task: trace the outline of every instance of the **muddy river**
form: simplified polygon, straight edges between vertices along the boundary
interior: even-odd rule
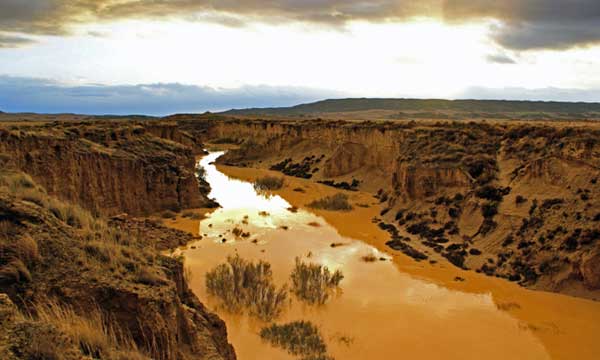
[[[552,294],[543,294],[555,300],[535,318],[540,321],[536,328],[523,314],[530,304],[535,304],[536,311],[540,311],[529,290],[514,290],[514,302],[499,303],[494,297],[494,284],[479,279],[479,291],[463,291],[403,269],[384,248],[372,246],[367,239],[345,237],[324,218],[306,209],[290,211],[291,204],[279,195],[268,196],[257,193],[250,182],[230,178],[212,164],[223,152],[212,152],[200,161],[212,190],[210,196],[223,206],[200,222],[198,232],[203,238],[182,250],[192,275],[191,284],[193,291],[226,321],[230,339],[240,360],[265,359],[298,359],[262,341],[258,334],[265,323],[249,316],[230,314],[218,308],[218,301],[206,294],[205,273],[226,260],[227,255],[237,254],[246,259],[263,259],[270,263],[278,286],[288,283],[295,257],[325,265],[331,270],[340,269],[344,275],[339,293],[323,306],[309,306],[290,296],[292,302],[275,322],[282,323],[297,320],[309,320],[318,325],[327,343],[329,354],[338,359],[536,359],[567,358],[559,354],[579,354],[575,358],[598,358],[600,345],[590,339],[600,336],[599,309],[596,303]],[[557,314],[562,303],[565,307],[578,306],[578,311],[587,311],[588,317],[578,313]],[[237,227],[251,235],[244,238],[236,236],[231,231]],[[365,262],[362,257],[373,254],[378,261]],[[574,350],[553,348],[571,343]],[[579,344],[568,340],[568,336],[583,341]],[[371,218],[363,218],[364,224],[370,224]],[[588,334],[575,334],[579,330]],[[343,224],[343,217],[337,222]],[[358,221],[349,217],[348,221]]]

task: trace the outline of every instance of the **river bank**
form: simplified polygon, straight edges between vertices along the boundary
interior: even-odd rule
[[[390,236],[370,221],[382,210],[370,194],[359,192],[347,192],[355,210],[343,213],[309,209],[305,205],[316,199],[339,192],[339,190],[302,179],[285,177],[285,187],[273,193],[278,197],[276,203],[251,204],[257,200],[240,194],[252,192],[252,180],[265,175],[280,175],[266,170],[220,166],[214,170],[219,173],[221,184],[209,181],[211,187],[222,194],[236,194],[238,199],[226,201],[223,208],[216,211],[200,222],[199,232],[203,239],[193,244],[184,252],[186,263],[194,275],[191,286],[196,295],[206,298],[203,273],[223,260],[229,254],[239,254],[250,259],[265,259],[272,263],[278,282],[284,283],[293,263],[293,257],[311,253],[312,259],[324,261],[332,267],[344,270],[351,279],[342,286],[344,294],[323,309],[315,310],[293,305],[281,320],[310,319],[320,324],[332,340],[330,346],[333,354],[345,359],[395,355],[428,357],[465,358],[484,356],[488,358],[540,358],[565,359],[569,358],[594,359],[600,354],[600,349],[595,343],[595,336],[600,330],[600,306],[594,302],[561,295],[527,290],[509,282],[458,269],[450,265],[419,262],[391,250],[385,244]],[[241,358],[268,356],[286,357],[281,352],[262,343],[256,334],[262,324],[246,317],[235,316],[216,310],[228,324],[231,340]],[[366,251],[373,251],[392,260],[374,264],[361,263],[360,258]],[[250,240],[235,239],[227,232],[244,224],[244,218],[249,225]],[[334,341],[339,329],[352,329],[354,333],[341,335],[356,339],[353,346]],[[227,177],[241,180],[234,186],[243,186],[246,190],[218,187],[231,185]],[[288,212],[285,205],[300,208],[300,220]],[[313,217],[320,219],[319,227],[303,226]],[[336,241],[350,245],[331,249],[330,244]],[[469,330],[449,334],[447,327]],[[258,214],[263,207],[269,213],[266,217]],[[208,306],[217,306],[209,298]]]

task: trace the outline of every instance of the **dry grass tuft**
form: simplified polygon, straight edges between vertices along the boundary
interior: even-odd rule
[[[343,278],[343,274],[338,270],[331,273],[328,268],[318,264],[306,264],[298,258],[295,259],[295,267],[291,274],[292,286],[292,290],[297,297],[301,300],[312,304],[316,304],[320,305],[325,304],[334,290],[339,287],[339,284]]]
[[[162,218],[165,219],[176,219],[177,215],[176,213],[170,210],[165,210],[161,215]]]
[[[224,308],[231,312],[241,312],[245,309],[252,315],[265,321],[269,321],[279,316],[283,310],[284,305],[287,298],[287,290],[285,286],[277,289],[273,282],[272,271],[269,263],[262,261],[255,263],[247,261],[237,256],[227,258],[227,263],[219,265],[206,274],[206,286],[210,294],[219,298]]]
[[[165,277],[155,271],[151,268],[146,266],[141,266],[143,267],[138,268],[135,279],[135,281],[142,284],[155,286],[158,285],[163,285],[167,283]]]
[[[333,360],[333,358],[327,355],[327,347],[319,330],[315,325],[307,321],[295,321],[290,323],[281,325],[274,324],[270,326],[263,328],[260,333],[262,339],[269,342],[274,346],[282,348],[292,355],[301,357],[301,360]]]
[[[332,196],[328,196],[324,198],[314,201],[308,204],[309,207],[317,209],[335,211],[349,211],[353,209],[352,205],[348,202],[348,196],[345,194],[339,193]]]
[[[14,224],[8,221],[2,221],[0,224],[0,283],[5,284],[9,284],[25,282],[29,282],[33,279],[28,268],[40,259],[37,242],[28,234],[18,234],[18,227]]]
[[[254,188],[258,191],[269,191],[278,190],[282,188],[284,184],[284,178],[280,177],[266,176],[261,178],[257,178],[254,182]]]
[[[108,359],[121,358],[125,354],[129,355],[132,359],[148,358],[140,353],[134,341],[117,326],[104,319],[101,312],[98,308],[86,309],[85,316],[77,314],[71,307],[65,306],[53,301],[49,301],[45,303],[36,304],[30,316],[31,320],[40,321],[52,325],[73,340],[79,347],[82,353],[93,358],[102,359]],[[51,349],[47,352],[52,353]]]
[[[63,202],[55,198],[50,198],[48,202],[48,208],[56,217],[73,227],[84,229],[94,229],[97,225],[97,221],[90,212],[76,205]]]
[[[374,255],[372,254],[368,254],[361,257],[362,261],[367,262],[374,262],[378,260],[378,258]]]

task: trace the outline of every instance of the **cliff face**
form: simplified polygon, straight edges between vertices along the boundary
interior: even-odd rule
[[[228,341],[224,322],[205,308],[187,287],[181,262],[154,252],[154,241],[142,228],[128,233],[129,227],[118,228],[73,205],[51,198],[25,175],[17,173],[2,173],[0,183],[0,293],[5,293],[18,306],[22,313],[31,314],[31,318],[19,316],[18,321],[3,324],[0,313],[0,323],[4,330],[0,340],[0,355],[7,359],[46,358],[41,356],[63,355],[68,359],[78,359],[84,356],[106,359],[128,358],[234,360],[236,355]],[[92,322],[93,334],[81,333],[76,327]],[[46,337],[63,340],[56,342],[39,342]],[[177,236],[173,230],[163,229],[170,238]],[[152,230],[155,235],[160,231],[160,225],[154,224]],[[46,303],[58,304],[48,310],[43,310]],[[0,308],[7,303],[0,295]],[[97,320],[91,315],[97,312],[102,320]],[[65,315],[72,309],[76,315]],[[115,340],[113,334],[120,334]]]
[[[146,132],[155,136],[182,144],[192,149],[195,154],[203,153],[203,144],[199,141],[199,137],[196,136],[180,129],[176,122],[148,122],[143,125]]]
[[[124,215],[109,220],[106,215],[120,214],[142,215],[168,209],[172,210],[213,205],[207,197],[208,189],[194,177],[194,144],[182,145],[191,138],[180,133],[173,125],[149,123],[150,131],[144,125],[115,122],[95,122],[9,127],[0,130],[0,332],[0,358],[13,359],[49,358],[153,359],[176,360],[196,359],[233,360],[237,356],[228,341],[224,322],[208,311],[188,288],[181,262],[157,253],[190,241],[192,236],[147,220],[136,220]]]
[[[80,204],[97,213],[110,215],[124,212],[134,215],[147,214],[167,209],[176,210],[187,208],[201,207],[208,203],[206,195],[199,192],[197,182],[193,173],[194,165],[194,154],[192,149],[174,141],[187,138],[172,127],[151,126],[149,131],[143,126],[94,123],[90,124],[42,126],[12,130],[0,130],[0,151],[8,155],[15,166],[31,175],[52,194]],[[161,137],[154,136],[157,132]]]
[[[467,174],[460,169],[455,167],[427,167],[415,166],[400,162],[392,175],[392,186],[395,196],[407,198],[407,200],[414,199],[422,199],[449,191],[462,192],[470,187],[472,181]]]
[[[201,128],[202,140],[242,144],[240,150],[230,152],[219,161],[234,165],[272,168],[289,175],[320,181],[329,180],[336,184],[358,182],[360,190],[371,192],[379,198],[383,207],[381,224],[391,235],[424,253],[430,260],[448,261],[457,266],[516,281],[526,286],[592,298],[600,298],[597,253],[600,242],[598,223],[600,219],[600,131],[596,128],[536,125],[471,123],[355,122],[312,120],[243,120],[222,117],[208,121],[179,119],[180,126]],[[409,247],[396,245],[399,250]],[[416,253],[406,251],[411,257]]]

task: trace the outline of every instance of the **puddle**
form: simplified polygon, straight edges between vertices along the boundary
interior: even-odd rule
[[[451,290],[401,272],[393,262],[388,260],[391,256],[361,241],[342,236],[322,218],[303,209],[290,209],[291,205],[283,197],[259,195],[250,183],[227,177],[212,164],[223,152],[212,152],[200,161],[206,172],[206,178],[212,189],[210,196],[218,201],[222,207],[200,222],[199,234],[204,238],[182,251],[192,274],[191,284],[192,290],[226,321],[230,339],[240,360],[265,359],[298,359],[262,341],[258,334],[265,323],[247,316],[230,314],[217,308],[218,302],[206,293],[204,273],[223,262],[228,255],[238,254],[245,259],[262,259],[271,263],[277,285],[288,283],[295,257],[328,266],[332,270],[340,269],[344,275],[340,293],[323,306],[314,307],[298,302],[292,294],[292,304],[276,322],[281,323],[297,320],[309,320],[318,325],[327,343],[329,354],[337,359],[398,359],[402,358],[487,359],[549,359],[550,357],[532,329],[505,311],[499,310],[490,294],[475,294]],[[362,258],[371,254],[378,260],[367,262]]]

